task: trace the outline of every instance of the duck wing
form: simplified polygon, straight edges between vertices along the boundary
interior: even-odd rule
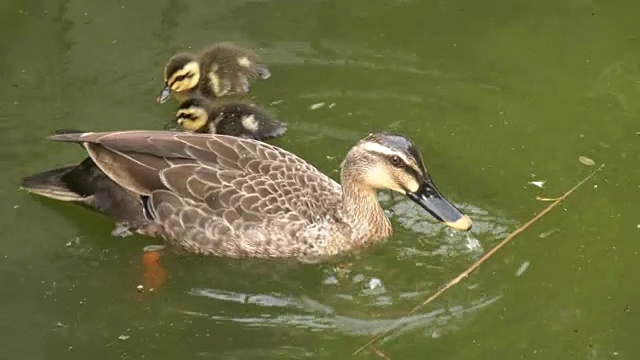
[[[260,140],[282,136],[287,130],[287,124],[282,123],[260,108],[252,104],[240,102],[229,102],[220,106],[213,112],[216,133],[238,136],[242,136]]]
[[[120,132],[62,134],[52,136],[52,140],[82,143],[95,163],[112,179],[125,188],[149,199],[146,203],[147,209],[152,218],[164,224],[171,237],[190,239],[197,243],[215,240],[230,232],[244,233],[258,229],[267,229],[272,222],[283,222],[300,225],[312,223],[320,217],[333,216],[332,212],[341,196],[341,186],[299,157],[280,148],[254,140],[238,138],[232,136],[159,131],[124,131]],[[300,229],[294,226],[289,229],[292,233]]]

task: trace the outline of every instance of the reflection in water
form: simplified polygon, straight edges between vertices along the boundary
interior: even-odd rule
[[[272,314],[261,312],[257,315],[231,315],[213,314],[205,312],[179,309],[175,310],[189,316],[208,318],[217,322],[226,321],[245,324],[250,327],[278,327],[287,326],[312,330],[336,330],[345,334],[358,336],[367,335],[375,335],[387,330],[391,325],[403,329],[392,336],[396,336],[405,331],[422,329],[433,337],[438,337],[450,330],[455,330],[466,314],[470,314],[487,306],[498,300],[502,296],[483,297],[472,301],[466,305],[453,305],[448,308],[440,308],[427,313],[391,318],[359,319],[341,315],[334,309],[307,297],[298,298],[275,295],[237,293],[212,289],[192,289],[191,295],[206,297],[216,300],[225,302],[229,301],[267,308],[286,308],[290,310],[296,310],[303,313]]]
[[[357,261],[337,267],[324,269],[326,277],[322,282],[322,293],[315,299],[307,294],[303,295],[290,289],[285,293],[280,292],[254,293],[205,287],[193,288],[188,293],[195,298],[208,299],[220,304],[190,305],[191,308],[173,310],[188,316],[212,320],[217,323],[233,323],[250,328],[306,329],[312,331],[336,332],[352,336],[373,336],[394,327],[399,330],[388,335],[387,340],[409,331],[422,331],[426,336],[436,338],[462,327],[473,318],[472,314],[502,298],[501,293],[494,293],[469,279],[459,286],[467,289],[463,296],[449,293],[446,301],[436,301],[415,314],[407,315],[410,309],[423,301],[447,281],[455,276],[485,252],[483,243],[493,242],[507,235],[514,221],[493,215],[487,210],[468,204],[458,206],[474,220],[474,229],[470,234],[452,231],[425,215],[424,211],[405,199],[393,199],[387,194],[381,194],[380,199],[400,233],[405,228],[413,232],[418,241],[410,242],[405,235],[401,242],[393,239],[383,246],[388,250],[395,252],[395,264],[376,265],[370,261]],[[226,304],[233,303],[242,305],[242,310],[229,312],[222,309],[230,309]],[[388,271],[400,267],[400,263],[406,269],[401,272]],[[413,262],[415,271],[406,271],[407,265]],[[423,268],[428,268],[429,272],[425,277]]]

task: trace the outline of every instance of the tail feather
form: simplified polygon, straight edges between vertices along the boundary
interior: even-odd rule
[[[87,132],[77,132],[66,130],[57,130],[54,135],[51,135],[47,137],[47,139],[56,141],[69,142],[82,142],[81,137]]]
[[[256,70],[257,74],[260,78],[265,80],[270,78],[271,77],[271,73],[267,66],[262,64],[259,64]]]
[[[133,221],[144,219],[142,205],[138,195],[129,192],[112,180],[88,157],[79,164],[55,169],[25,177],[21,180],[21,185],[24,190],[45,197],[61,201],[72,202],[95,211],[105,214],[119,220]]]
[[[54,134],[66,134],[81,133],[85,133],[86,131],[74,129],[59,129],[54,131]]]
[[[73,165],[42,172],[22,178],[21,183],[21,187],[28,192],[56,200],[71,202],[81,202],[84,197],[77,193],[71,190],[63,180],[63,177],[73,170],[77,166]]]
[[[265,138],[273,138],[282,136],[287,132],[288,128],[288,124],[286,123],[277,123],[277,124],[264,133],[263,136]]]

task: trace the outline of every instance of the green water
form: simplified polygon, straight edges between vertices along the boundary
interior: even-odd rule
[[[391,359],[638,359],[640,355],[639,219],[640,163],[640,2],[628,1],[479,1],[343,0],[319,1],[104,1],[7,1],[0,4],[0,110],[2,181],[0,261],[0,359],[251,359],[290,358],[349,359],[355,349],[393,324],[402,323],[400,330],[382,338],[376,347]],[[169,277],[156,291],[137,292],[136,286],[145,282],[142,247],[158,242],[143,237],[110,238],[111,221],[71,205],[45,200],[17,190],[21,176],[83,159],[80,147],[47,142],[43,138],[57,128],[108,130],[161,127],[172,115],[176,103],[158,105],[153,101],[161,87],[161,68],[173,51],[231,40],[258,49],[274,76],[253,86],[251,97],[291,125],[287,136],[273,142],[306,158],[333,177],[347,149],[371,130],[391,130],[409,135],[422,150],[429,170],[442,191],[476,221],[471,235],[446,230],[401,196],[380,195],[397,231],[387,243],[345,260],[338,272],[333,264],[311,265],[202,258],[166,251],[160,260]],[[603,172],[480,267],[478,271],[412,316],[406,313],[548,204],[536,201],[535,196],[557,197],[593,170],[577,161],[581,155],[606,164]],[[547,180],[542,191],[527,182]],[[367,350],[358,358],[379,358]]]

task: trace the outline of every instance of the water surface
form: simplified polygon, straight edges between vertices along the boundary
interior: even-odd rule
[[[0,271],[4,290],[0,300],[0,357],[10,359],[82,359],[99,354],[105,358],[205,359],[346,358],[371,337],[400,321],[404,326],[376,346],[390,358],[481,359],[637,359],[640,353],[636,335],[640,332],[639,249],[640,220],[635,209],[639,200],[640,65],[640,5],[633,1],[398,1],[112,1],[4,1],[0,16],[5,30],[0,35],[0,125],[4,136],[0,151],[2,165]],[[136,287],[155,278],[145,272],[142,248],[157,241],[140,237],[111,239],[111,221],[76,207],[42,199],[17,191],[20,176],[81,160],[85,154],[76,146],[46,142],[43,138],[57,128],[100,130],[159,128],[171,117],[176,104],[160,106],[153,101],[161,86],[161,69],[170,53],[218,41],[235,41],[258,50],[274,76],[253,86],[251,97],[291,125],[287,136],[273,142],[304,157],[334,178],[346,150],[370,131],[387,130],[408,134],[422,150],[429,169],[442,192],[474,218],[474,232],[465,235],[442,227],[401,196],[380,195],[397,231],[387,243],[336,263],[313,265],[201,258],[167,251],[160,260],[168,280],[157,290],[138,292]],[[591,171],[577,160],[581,155],[607,165],[602,173],[454,288],[410,317],[405,314],[547,204],[534,200],[536,195],[556,197]],[[544,190],[531,185],[529,181],[546,181]],[[366,351],[361,358],[377,357]]]

